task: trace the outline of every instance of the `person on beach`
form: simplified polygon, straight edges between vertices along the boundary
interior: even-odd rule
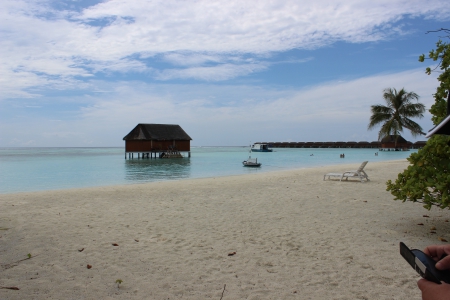
[[[422,293],[422,300],[439,300],[450,299],[450,284],[445,283],[439,284],[429,281],[425,279],[420,279],[417,283],[419,288]],[[436,268],[440,270],[446,270],[450,271],[450,245],[432,245],[425,248],[424,253],[428,255],[437,261]],[[446,256],[445,257],[439,260],[442,256]]]

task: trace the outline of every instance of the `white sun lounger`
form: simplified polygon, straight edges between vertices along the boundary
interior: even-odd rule
[[[364,168],[368,162],[369,161],[364,161],[361,165],[357,170],[348,171],[341,173],[329,173],[325,174],[323,180],[325,180],[327,176],[329,180],[331,176],[332,177],[340,177],[340,181],[342,181],[344,177],[347,181],[349,177],[352,178],[359,178],[363,183],[363,180],[369,181],[368,175],[365,173]]]

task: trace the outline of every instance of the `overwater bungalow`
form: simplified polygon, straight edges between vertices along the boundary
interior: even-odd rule
[[[389,135],[381,140],[381,146],[380,151],[392,151],[409,150],[409,146],[408,141],[407,141],[401,136]]]
[[[133,154],[136,153],[138,158],[151,158],[159,156],[160,158],[183,157],[181,152],[187,152],[190,158],[190,144],[191,138],[179,125],[163,124],[139,124],[122,139],[125,141],[125,158],[133,158]]]

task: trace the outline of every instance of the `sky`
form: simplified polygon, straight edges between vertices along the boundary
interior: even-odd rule
[[[111,147],[124,145],[123,138],[139,123],[178,124],[191,136],[191,146],[239,146],[259,142],[377,141],[379,128],[368,131],[371,105],[384,104],[383,90],[389,88],[404,89],[418,94],[427,111],[434,102],[433,95],[438,85],[437,74],[425,75],[425,67],[434,66],[432,61],[419,62],[418,57],[429,52],[444,34],[429,31],[450,27],[450,7],[445,0],[317,0],[313,1],[275,0],[266,1],[204,0],[111,0],[107,1],[69,0],[1,0],[0,5],[0,147]],[[422,119],[415,119],[427,133],[433,126],[428,110]],[[426,140],[425,136],[413,137],[406,129],[401,136],[412,142]]]

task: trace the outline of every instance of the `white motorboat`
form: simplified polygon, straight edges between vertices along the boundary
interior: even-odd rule
[[[262,164],[257,162],[257,158],[255,159],[250,158],[245,161],[243,161],[243,165],[247,167],[260,167],[261,165]]]
[[[274,149],[270,149],[268,144],[263,144],[257,143],[252,145],[251,150],[253,152],[272,152],[273,150]]]
[[[251,158],[251,151],[249,151],[249,156],[247,160],[243,161],[243,165],[247,167],[260,167],[261,165],[261,163],[258,163],[257,158]]]

